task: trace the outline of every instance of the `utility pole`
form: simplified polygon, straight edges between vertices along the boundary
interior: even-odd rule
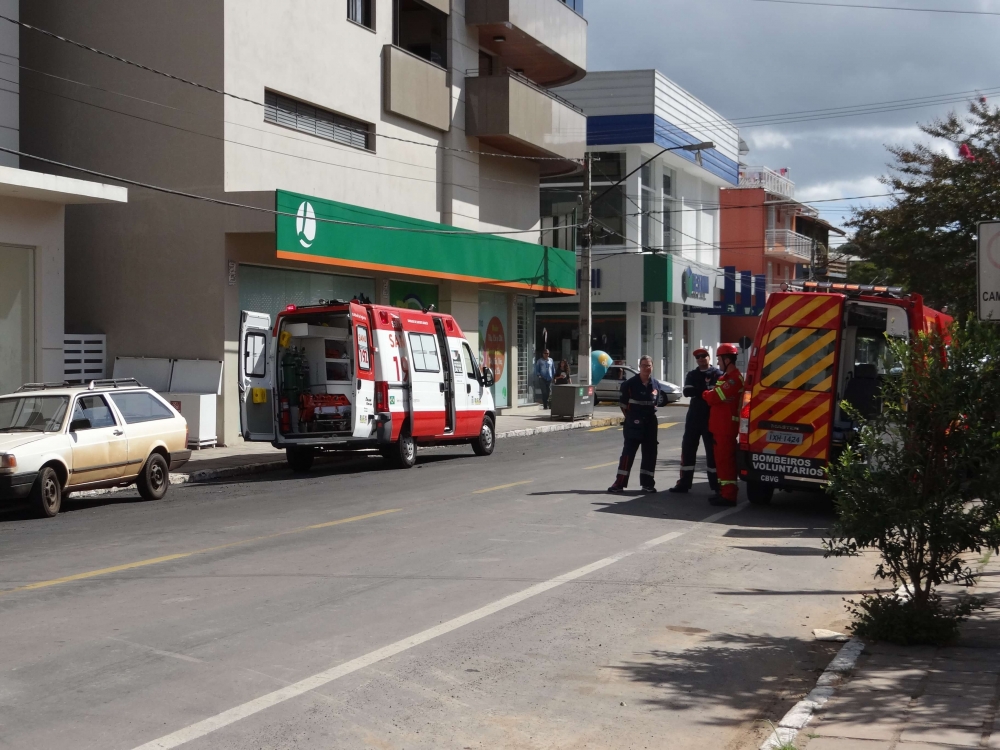
[[[591,315],[592,311],[591,292],[591,260],[593,227],[592,204],[592,153],[586,152],[584,164],[583,207],[583,222],[581,238],[581,274],[579,296],[578,382],[581,385],[591,385],[591,335],[592,325]]]

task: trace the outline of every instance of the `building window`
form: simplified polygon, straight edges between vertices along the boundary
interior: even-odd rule
[[[654,200],[655,196],[652,179],[652,164],[645,164],[640,171],[640,209],[641,213],[640,234],[641,232],[640,243],[644,248],[653,248],[655,244],[652,231],[653,221]]]
[[[393,31],[393,42],[396,46],[439,66],[447,68],[448,37],[447,33],[448,15],[440,10],[431,7],[418,0],[394,0],[393,5],[394,24]]]
[[[374,150],[374,140],[370,125],[266,90],[265,95],[265,121],[291,128],[312,135],[346,145],[368,150]]]
[[[595,196],[601,196],[592,207],[596,226],[593,235],[593,246],[621,246],[627,244],[624,238],[625,232],[626,194],[624,185],[618,185],[602,196],[603,192],[625,175],[625,154],[621,152],[593,153],[592,162],[592,187]],[[562,176],[540,179],[541,217],[565,217],[582,205],[582,174],[569,177]],[[575,239],[579,240],[579,234],[574,231]]]
[[[672,235],[673,213],[675,204],[673,198],[673,186],[674,182],[672,170],[665,170],[662,179],[661,205],[662,241],[661,246],[665,249],[669,249],[672,245],[673,239]]]
[[[576,12],[581,15],[583,14],[583,0],[560,0],[565,4]]]
[[[374,0],[347,0],[347,16],[349,20],[371,29],[374,29]]]

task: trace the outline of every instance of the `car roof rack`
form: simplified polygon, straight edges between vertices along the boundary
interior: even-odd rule
[[[114,387],[112,388],[127,387],[144,387],[141,382],[134,378],[120,378],[116,379],[100,379],[89,381],[88,390],[92,390],[95,388]]]
[[[22,392],[37,391],[51,389],[58,389],[72,387],[70,383],[66,381],[58,383],[54,382],[44,383],[27,383],[18,388],[16,392]]]

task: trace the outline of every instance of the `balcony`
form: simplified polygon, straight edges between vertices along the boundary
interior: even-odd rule
[[[421,123],[441,131],[449,131],[451,118],[451,93],[448,83],[448,75],[446,69],[393,45],[385,45],[383,49],[383,102],[386,111]]]
[[[553,174],[567,171],[574,166],[572,160],[583,160],[586,144],[586,117],[579,108],[516,74],[509,72],[504,75],[466,78],[466,130],[468,135],[477,137],[484,143],[511,154],[538,157],[563,157],[567,162],[540,161],[543,174]]]
[[[787,261],[797,263],[812,263],[812,252],[814,239],[787,229],[766,230],[765,256],[776,256]]]
[[[765,167],[740,167],[738,188],[762,188],[770,193],[794,200],[795,183],[785,176]]]
[[[545,87],[563,85],[582,79],[586,73],[587,47],[587,21],[572,8],[581,3],[569,4],[560,0],[467,0],[466,23],[478,27],[479,45],[502,59],[505,65],[523,72],[525,76]]]

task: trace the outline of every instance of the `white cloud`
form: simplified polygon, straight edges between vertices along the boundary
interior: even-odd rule
[[[882,194],[887,192],[888,188],[880,182],[877,176],[868,176],[857,179],[837,180],[810,184],[796,187],[796,199],[803,202],[808,202],[814,200],[824,200]]]

